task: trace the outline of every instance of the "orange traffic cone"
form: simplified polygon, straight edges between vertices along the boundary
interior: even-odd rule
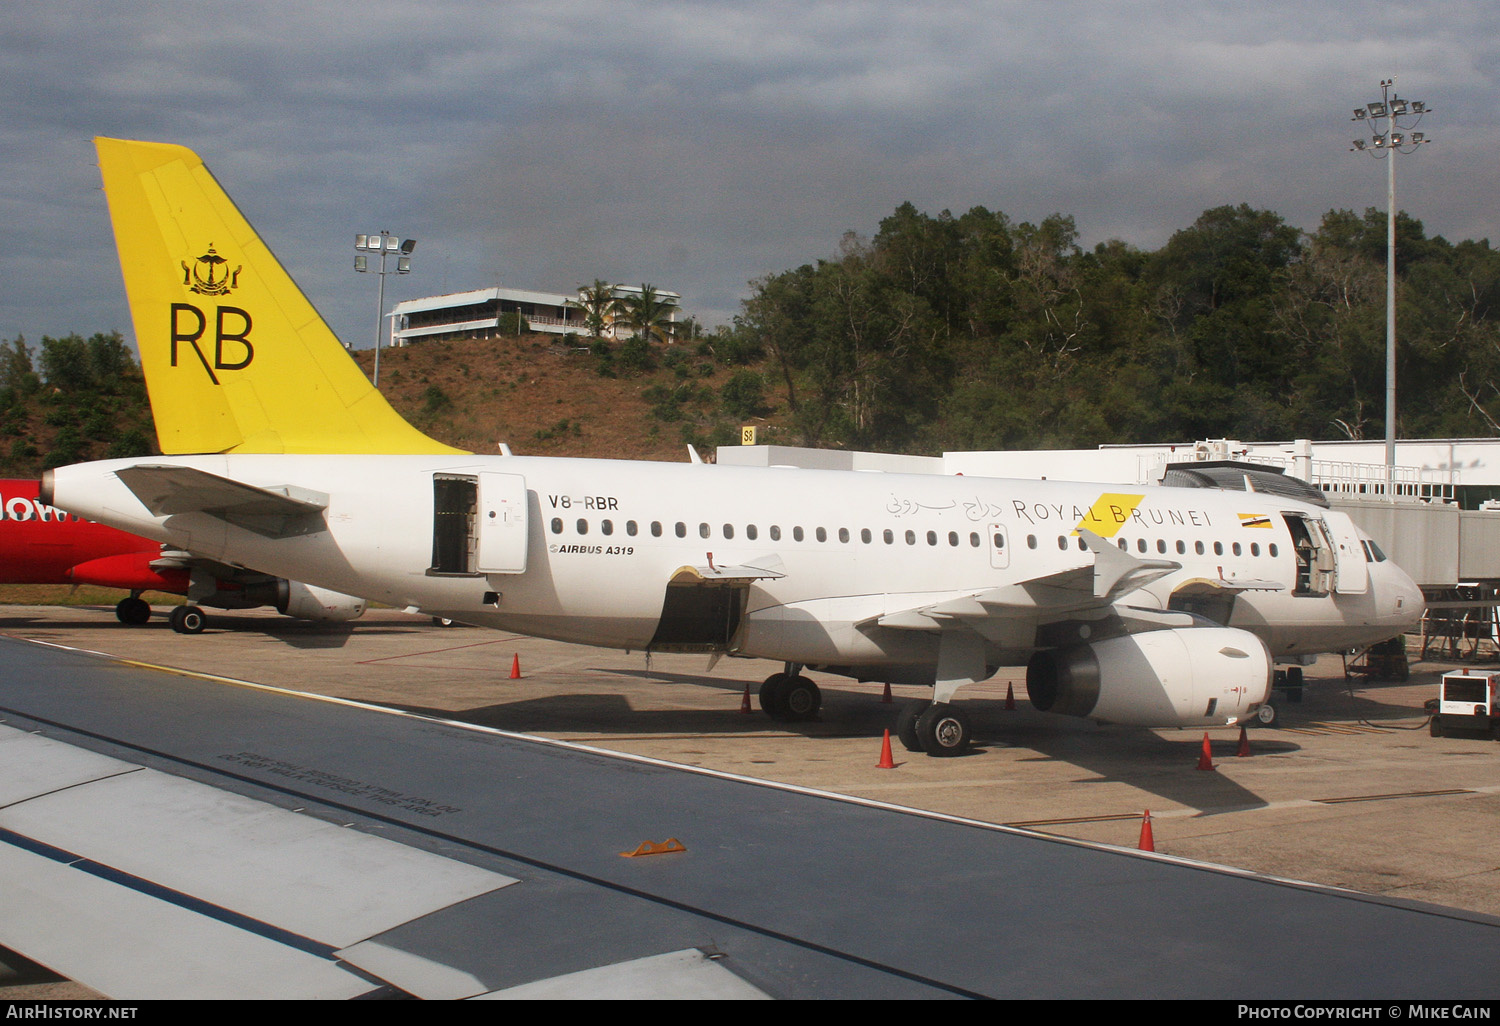
[[[889,704],[893,701],[890,683],[886,681],[884,688],[883,696],[881,700],[882,704]]]
[[[1012,711],[1016,708],[1013,691],[1013,685],[1008,684],[1007,689],[1007,695],[1004,708],[1008,711]]]
[[[884,732],[881,755],[877,768],[886,769],[892,769],[896,767],[893,761],[890,739],[890,732],[887,728]]]
[[[1211,747],[1208,732],[1204,733],[1200,757],[1196,768],[1199,770],[1206,770],[1213,771],[1215,767],[1212,762]]]
[[[1237,753],[1237,757],[1249,757],[1250,751],[1247,732],[1245,726],[1241,724]]]
[[[519,656],[517,652],[513,657],[512,667],[509,676],[510,680],[521,679],[521,675],[519,662]]]
[[[1144,810],[1143,818],[1138,845],[1139,850],[1150,852],[1155,852],[1153,832],[1149,810]]]
[[[743,714],[752,713],[752,709],[750,693],[750,686],[747,681],[744,691],[740,711]]]

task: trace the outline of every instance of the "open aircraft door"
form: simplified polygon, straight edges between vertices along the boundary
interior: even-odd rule
[[[1324,521],[1336,551],[1336,571],[1334,591],[1339,594],[1363,594],[1368,590],[1369,582],[1368,564],[1359,536],[1351,518],[1346,514],[1329,510]]]
[[[479,481],[477,569],[480,573],[520,574],[526,571],[528,544],[528,499],[524,476],[516,474],[483,472],[478,475]]]

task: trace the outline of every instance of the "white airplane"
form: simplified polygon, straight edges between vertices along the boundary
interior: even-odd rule
[[[970,745],[973,733],[954,693],[1005,666],[1026,666],[1029,698],[1041,710],[1141,726],[1215,726],[1267,716],[1274,664],[1388,639],[1415,625],[1424,605],[1418,588],[1345,514],[1264,493],[1052,482],[469,454],[437,443],[403,422],[367,380],[194,153],[175,145],[96,139],[163,457],[92,462],[49,471],[41,489],[46,503],[203,555],[443,618],[558,640],[638,651],[698,651],[783,662],[759,689],[762,708],[781,721],[814,716],[821,698],[805,667],[871,681],[933,685],[933,700],[906,706],[897,733],[910,750],[952,756]]]

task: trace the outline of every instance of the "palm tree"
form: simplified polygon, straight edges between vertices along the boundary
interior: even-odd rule
[[[642,284],[637,294],[624,296],[619,301],[622,311],[621,320],[648,342],[657,340],[666,341],[671,337],[674,329],[673,315],[677,308],[675,300],[661,295],[652,284]]]
[[[578,300],[570,303],[571,307],[581,310],[590,335],[594,339],[600,338],[620,314],[620,302],[614,295],[615,287],[604,280],[595,279],[592,285],[580,287]]]

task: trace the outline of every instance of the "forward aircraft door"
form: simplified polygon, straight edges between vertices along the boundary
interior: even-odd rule
[[[1368,590],[1369,580],[1368,566],[1360,540],[1352,520],[1348,515],[1332,511],[1327,515],[1326,523],[1336,549],[1336,566],[1335,591],[1340,594],[1363,594]]]

